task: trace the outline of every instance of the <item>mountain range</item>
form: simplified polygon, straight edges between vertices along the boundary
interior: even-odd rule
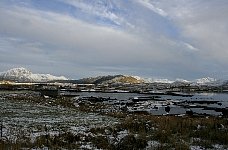
[[[114,75],[102,76],[94,77],[84,78],[77,80],[72,80],[67,78],[63,76],[56,76],[48,74],[35,74],[25,68],[21,67],[19,68],[14,68],[4,72],[0,73],[0,80],[7,80],[21,82],[49,82],[56,81],[72,83],[85,84],[93,84],[120,83],[129,83],[133,84],[138,83],[160,83],[175,84],[184,83],[202,85],[212,85],[210,84],[215,85],[222,84],[223,81],[214,79],[214,78],[207,77],[190,81],[182,79],[170,80],[166,79],[154,78],[142,78],[137,76],[121,75]]]
[[[170,80],[166,79],[152,78],[142,78],[137,76],[121,75],[109,75],[107,76],[101,76],[95,77],[83,78],[78,80],[74,80],[60,81],[61,82],[65,82],[77,84],[114,84],[123,83],[127,84],[146,83],[158,83],[171,84],[175,86],[190,84],[191,85],[204,85],[217,86],[221,85],[226,82],[221,80],[217,80],[213,78],[207,77],[190,81],[182,79]]]

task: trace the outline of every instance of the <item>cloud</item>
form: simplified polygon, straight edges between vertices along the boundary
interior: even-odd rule
[[[194,51],[198,51],[198,49],[190,44],[188,43],[183,43],[184,47],[185,46],[190,50]]]
[[[201,0],[197,1],[187,0],[176,0],[169,2],[162,0],[158,2],[153,1],[154,5],[159,8],[165,10],[168,15],[167,17],[175,23],[177,27],[181,30],[181,36],[189,41],[194,45],[200,50],[200,55],[203,59],[205,57],[208,59],[219,62],[224,64],[228,64],[228,50],[227,52],[228,43],[226,42],[228,38],[228,21],[227,17],[228,11],[228,3],[226,0],[214,1],[211,0],[207,1]]]
[[[0,19],[5,21],[0,23],[0,32],[9,37],[16,37],[20,41],[15,42],[9,38],[4,40],[9,42],[5,45],[12,45],[7,48],[10,54],[17,52],[18,56],[7,54],[6,58],[11,61],[18,61],[23,64],[23,63],[27,64],[31,61],[33,63],[40,60],[44,62],[64,62],[66,61],[72,65],[74,64],[89,65],[96,65],[100,66],[104,65],[133,66],[137,63],[148,63],[152,58],[154,62],[164,60],[170,56],[166,54],[166,52],[161,50],[157,51],[161,45],[159,41],[149,42],[142,38],[132,34],[111,28],[90,24],[76,19],[69,16],[59,14],[50,12],[46,12],[35,10],[19,7],[15,7],[8,10],[0,9]],[[6,48],[0,48],[3,50]],[[38,53],[34,53],[35,50]],[[26,59],[29,62],[25,62]],[[25,42],[20,42],[21,40]],[[150,47],[154,44],[152,48]]]
[[[167,15],[167,13],[160,8],[156,7],[151,3],[150,2],[149,0],[138,0],[139,3],[147,8],[160,15],[164,17],[168,16]]]
[[[158,55],[162,60],[162,54],[167,52],[162,50],[162,41],[158,39],[158,40],[149,41],[140,36],[136,35],[126,32],[103,26],[93,25],[76,19],[69,16],[54,13],[50,12],[36,11],[29,9],[16,7],[14,10],[7,10],[1,11],[0,18],[6,20],[0,23],[1,27],[0,31],[10,36],[16,37],[18,36],[35,41],[41,42],[41,43],[55,47],[57,49],[49,49],[48,51],[54,55],[60,53],[64,53],[63,48],[65,51],[72,52],[77,57],[77,55],[89,55],[107,56],[112,56],[114,60],[118,58],[127,59],[126,55],[131,58],[135,59],[149,55],[155,60]]]
[[[0,40],[1,64],[20,64],[29,66],[38,69],[58,73],[65,72],[64,76],[79,77],[112,73],[121,74],[128,74],[140,75],[149,77],[153,75],[167,77],[171,76],[176,77],[183,78],[187,77],[191,78],[210,73],[208,70],[219,71],[226,68],[228,53],[226,49],[228,46],[226,41],[227,37],[227,21],[226,17],[227,11],[226,7],[212,1],[206,2],[204,1],[180,0],[169,2],[162,0],[158,1],[150,0],[138,0],[133,2],[113,1],[73,1],[69,0],[65,1],[58,0],[71,8],[68,13],[49,9],[39,9],[29,3],[23,6],[13,5],[2,5],[0,8],[0,20],[5,20],[0,22]],[[222,11],[225,15],[220,15]],[[147,13],[152,11],[155,13]]]
[[[119,3],[118,2],[108,1],[93,1],[77,0],[79,1],[71,0],[60,0],[60,1],[73,7],[78,11],[73,12],[73,15],[83,20],[83,19],[90,22],[101,24],[102,20],[104,22],[103,25],[108,23],[114,26],[115,27],[122,26],[126,26],[131,28],[135,27],[126,20],[125,20],[116,9],[117,7],[115,6]],[[83,13],[83,17],[82,17],[76,13],[81,12]],[[99,18],[100,22],[96,20],[98,20]],[[95,20],[93,19],[96,18]]]

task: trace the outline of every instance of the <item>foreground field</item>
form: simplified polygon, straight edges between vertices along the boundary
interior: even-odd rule
[[[162,116],[155,116],[145,113],[130,113],[111,105],[100,103],[93,103],[86,101],[79,101],[75,98],[68,98],[64,97],[56,98],[47,98],[40,97],[38,93],[30,92],[22,92],[10,93],[3,92],[0,97],[1,134],[0,145],[0,149],[115,149],[190,149],[228,149],[228,122],[227,118],[218,117]]]

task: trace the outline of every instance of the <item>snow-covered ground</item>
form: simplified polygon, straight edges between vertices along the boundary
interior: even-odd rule
[[[1,121],[3,124],[3,136],[10,140],[15,141],[18,136],[19,138],[22,130],[24,135],[34,138],[45,134],[47,128],[48,133],[52,135],[57,134],[60,132],[64,132],[81,133],[89,130],[90,128],[107,126],[112,125],[116,123],[116,119],[110,117],[104,116],[99,115],[94,113],[87,113],[79,112],[69,108],[56,107],[52,106],[46,106],[29,103],[23,102],[22,101],[14,102],[10,101],[6,99],[0,98],[0,111]]]

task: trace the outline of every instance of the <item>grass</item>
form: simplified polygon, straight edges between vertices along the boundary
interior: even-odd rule
[[[36,147],[38,148],[47,147],[55,149],[61,148],[72,149],[77,149],[80,145],[80,141],[84,141],[82,139],[93,144],[96,148],[101,149],[108,149],[112,150],[119,149],[142,149],[146,147],[148,141],[158,141],[159,145],[152,148],[155,149],[177,149],[186,150],[190,149],[190,145],[196,145],[206,149],[210,148],[213,149],[215,144],[223,145],[227,147],[228,143],[228,127],[226,118],[218,118],[212,117],[206,118],[198,117],[194,118],[188,117],[161,116],[141,115],[129,115],[118,124],[113,126],[105,127],[100,127],[92,128],[87,132],[93,134],[93,136],[89,135],[83,135],[77,134],[75,135],[69,132],[65,132],[58,135],[53,136],[47,135],[42,135],[36,138],[33,143],[29,142],[30,140],[25,137],[27,136],[20,136],[20,140],[14,142],[0,140],[0,148],[19,149],[24,147],[29,148]],[[123,130],[128,130],[128,134],[118,141],[114,142],[110,140],[109,136],[117,137],[120,131],[125,131]]]
[[[199,145],[205,148],[209,148],[213,147],[213,145],[217,144],[224,145],[228,145],[228,127],[227,118],[207,117],[209,118],[203,117],[184,117],[168,116],[164,116],[140,115],[141,116],[136,115],[132,115],[127,117],[122,123],[118,125],[120,128],[128,130],[130,133],[135,134],[143,135],[147,140],[155,140],[162,144],[161,145],[163,150],[164,146],[168,148],[174,148],[176,149],[181,146],[181,149],[189,149],[189,145],[193,144]],[[196,142],[196,141],[191,142],[191,139],[201,139]]]
[[[125,145],[124,149],[139,149],[141,144],[141,148],[146,146],[148,141],[157,141],[160,143],[158,146],[154,146],[153,149],[175,149],[186,150],[190,149],[190,145],[195,145],[205,149],[214,149],[214,145],[218,144],[224,146],[224,148],[228,146],[228,122],[227,118],[209,117],[191,117],[163,116],[159,116],[136,114],[128,114],[125,118],[117,113],[116,115],[112,114],[110,115],[120,117],[121,123],[111,128],[95,128],[90,130],[94,134],[100,134],[104,135],[106,129],[114,136],[121,131],[127,130],[130,136],[128,140],[130,142],[127,144],[122,144]],[[119,141],[114,147],[118,149],[122,149],[118,146],[124,141]],[[128,144],[133,147],[127,147]],[[132,145],[137,144],[134,146]]]

